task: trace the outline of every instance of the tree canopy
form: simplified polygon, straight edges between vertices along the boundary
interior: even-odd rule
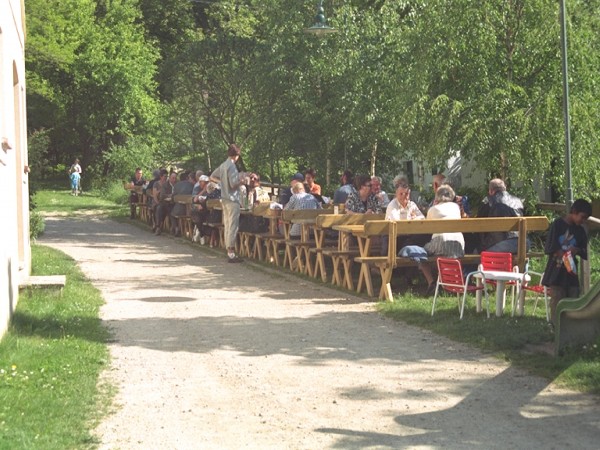
[[[27,52],[29,125],[31,132],[46,130],[48,159],[59,163],[79,155],[94,173],[122,175],[137,165],[193,165],[210,171],[223,157],[228,142],[241,144],[243,165],[274,181],[286,181],[291,173],[310,167],[317,168],[322,184],[334,184],[337,173],[349,167],[355,172],[395,175],[405,159],[420,166],[445,170],[448,160],[458,155],[473,162],[479,171],[531,190],[540,178],[560,194],[564,192],[564,137],[558,9],[556,2],[515,0],[498,1],[438,0],[364,0],[323,2],[329,21],[338,31],[320,39],[303,32],[314,21],[315,3],[286,0],[228,0],[202,1],[176,0],[25,0],[28,26]],[[597,197],[600,180],[595,171],[600,159],[598,132],[600,128],[600,19],[597,13],[600,0],[575,0],[568,2],[568,26],[574,192],[578,196]]]

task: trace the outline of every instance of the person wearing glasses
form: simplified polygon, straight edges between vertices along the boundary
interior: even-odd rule
[[[246,192],[244,193],[242,187],[242,194],[245,194],[247,196],[247,205],[254,205],[258,203],[266,202],[270,202],[270,198],[267,191],[263,189],[260,185],[260,176],[254,172],[249,175],[249,183],[245,190]]]
[[[371,189],[371,177],[367,175],[362,175],[355,177],[355,191],[348,195],[345,204],[345,210],[347,214],[377,214],[382,212],[382,207],[380,202],[375,195],[372,194]]]
[[[386,208],[390,202],[390,200],[386,192],[382,190],[382,181],[381,177],[377,176],[371,176],[371,190],[372,194],[376,196],[379,201],[382,205],[382,208]]]

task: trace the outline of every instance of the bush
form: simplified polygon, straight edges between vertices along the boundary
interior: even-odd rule
[[[45,223],[43,218],[41,214],[35,210],[31,210],[30,213],[30,239],[34,241],[40,236],[42,235],[45,229]]]
[[[123,182],[116,180],[112,180],[101,184],[98,188],[101,193],[101,197],[117,204],[128,204],[129,191],[125,190],[123,186]]]

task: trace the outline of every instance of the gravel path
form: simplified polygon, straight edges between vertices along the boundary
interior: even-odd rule
[[[104,449],[186,449],[465,448],[591,448],[600,448],[600,405],[598,398],[563,390],[470,348],[419,329],[383,318],[364,300],[291,275],[253,264],[227,264],[222,255],[166,236],[155,236],[130,224],[89,217],[84,219],[49,218],[41,243],[55,247],[72,256],[103,295],[102,319],[115,334],[110,346],[112,364],[106,375],[119,387],[115,411],[96,429]]]

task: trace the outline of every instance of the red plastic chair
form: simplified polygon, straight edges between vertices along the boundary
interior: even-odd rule
[[[527,292],[533,292],[535,295],[535,301],[533,311],[534,315],[540,298],[543,294],[544,299],[546,316],[547,321],[550,321],[548,302],[549,302],[549,296],[550,288],[541,284],[541,281],[543,277],[543,273],[533,271],[529,270],[529,261],[527,261],[524,274],[524,280],[520,287],[521,289],[520,295],[522,296],[522,304],[524,304],[525,297]],[[529,280],[525,279],[528,274]],[[533,283],[534,279],[537,283]]]
[[[479,270],[484,271],[494,271],[517,272],[519,271],[518,267],[512,265],[512,254],[508,252],[487,252],[481,252]],[[518,294],[517,288],[519,288],[520,283],[516,281],[507,281],[504,286],[512,288],[512,315],[514,316],[516,294]],[[486,279],[484,284],[490,284],[497,288],[497,281],[488,279]]]
[[[480,271],[470,272],[465,279],[460,260],[451,258],[437,258],[438,275],[432,308],[432,317],[434,314],[436,301],[440,288],[457,295],[457,299],[462,293],[462,302],[459,302],[460,319],[464,318],[463,317],[466,295],[469,292],[475,292],[481,290],[485,292],[487,311],[487,316],[489,319],[489,299],[483,284],[480,286],[469,284],[471,277],[476,274],[481,274]]]

